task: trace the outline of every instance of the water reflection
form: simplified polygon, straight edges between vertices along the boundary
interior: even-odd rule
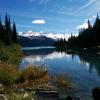
[[[100,58],[99,54],[95,52],[93,53],[92,53],[85,51],[84,52],[68,50],[64,51],[56,51],[54,48],[50,49],[46,48],[48,49],[29,50],[25,50],[24,52],[26,56],[22,59],[22,61],[20,65],[20,68],[23,69],[28,65],[30,64],[33,65],[46,65],[48,68],[50,74],[55,75],[57,73],[62,73],[70,76],[74,84],[76,84],[77,90],[78,91],[73,93],[73,94],[80,95],[80,94],[84,97],[90,95],[92,89],[97,86],[100,86]]]
[[[29,50],[25,50],[24,52],[26,56],[22,59],[21,66],[20,64],[21,68],[27,67],[26,66],[29,64],[46,64],[52,66],[54,65],[50,65],[50,62],[55,65],[58,61],[58,65],[60,61],[61,68],[63,66],[65,66],[73,68],[73,66],[76,66],[75,68],[77,68],[75,69],[79,68],[79,64],[80,65],[82,69],[82,65],[83,67],[84,65],[85,69],[92,73],[93,72],[98,73],[99,76],[100,74],[100,56],[96,53],[92,54],[90,53],[86,53],[82,52],[84,53],[77,51],[79,52],[68,50],[69,51],[64,51],[60,52],[62,51],[59,52],[54,49],[55,48],[49,49],[51,48],[47,48],[45,49]],[[65,61],[66,63],[63,62]],[[70,66],[71,64],[72,66]],[[59,67],[58,69],[60,69]]]
[[[98,53],[90,54],[89,53],[87,54],[81,53],[77,55],[80,57],[80,61],[82,61],[89,64],[89,71],[91,72],[95,69],[97,72],[99,76],[100,74],[100,55],[96,54]]]
[[[61,63],[61,67],[67,65],[65,66],[73,65],[71,66],[70,66],[71,68],[74,64],[75,67],[75,65],[78,66],[80,65],[81,67],[84,66],[86,70],[87,70],[92,73],[93,72],[97,72],[99,76],[100,74],[100,58],[99,54],[95,53],[91,54],[91,53],[72,51],[73,50],[63,51],[59,51],[59,52],[57,51],[53,48],[49,49],[51,48],[47,48],[43,49],[44,48],[40,49],[36,49],[28,50],[24,50],[24,52],[26,56],[22,59],[21,68],[23,68],[27,66],[28,64],[35,65],[33,64],[40,65],[45,64],[49,65],[50,60],[53,64],[58,63],[59,59],[62,61],[60,61]],[[66,62],[64,65],[63,62],[65,59],[66,61]],[[69,64],[68,62],[69,59]]]
[[[43,52],[41,49],[40,52],[36,51],[37,52],[33,51],[30,52],[33,52],[30,56],[29,53],[26,53],[30,51],[25,52],[27,51],[23,52],[26,54],[29,54],[23,58],[21,63],[21,67],[24,67],[30,64],[32,65],[36,64],[36,65],[40,64],[41,65],[45,65],[46,64],[46,60],[49,60],[60,59],[64,57],[71,57],[71,55],[69,55],[64,52],[59,52],[59,53],[54,50],[49,51],[48,49],[45,53],[44,49]]]
[[[67,51],[62,51],[60,52],[65,52],[66,54],[71,56],[73,60],[77,55],[79,58],[79,63],[81,64],[85,64],[85,68],[87,66],[88,67],[88,71],[91,72],[95,70],[98,74],[99,76],[100,74],[100,54],[97,52],[91,52],[93,53],[89,52],[85,51],[86,52],[78,51],[74,51],[71,50]]]

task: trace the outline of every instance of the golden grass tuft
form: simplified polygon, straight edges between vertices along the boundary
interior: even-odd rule
[[[72,88],[72,84],[70,80],[68,79],[70,78],[65,76],[67,75],[61,74],[60,73],[56,75],[54,79],[54,82],[55,86],[56,86],[61,89],[65,89]]]

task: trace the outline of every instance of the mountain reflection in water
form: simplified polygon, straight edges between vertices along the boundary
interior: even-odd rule
[[[100,55],[97,53],[90,53],[86,52],[74,51],[68,50],[60,52],[57,51],[53,48],[46,48],[48,49],[43,49],[33,50],[35,49],[29,50],[24,50],[25,56],[24,56],[20,65],[20,69],[24,69],[28,64],[35,65],[46,65],[48,69],[50,74],[54,75],[58,73],[62,73],[67,75],[71,77],[72,81],[76,84],[77,88],[81,91],[81,94],[85,96],[86,95],[92,91],[90,90],[97,86],[100,86]],[[79,92],[74,92],[77,93]]]

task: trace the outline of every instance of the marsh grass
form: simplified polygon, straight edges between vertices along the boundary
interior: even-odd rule
[[[27,81],[25,80],[29,81],[39,79],[42,77],[43,77],[48,74],[48,71],[45,69],[41,67],[37,67],[33,66],[35,67],[29,65],[26,69],[22,70],[21,77],[23,81]]]
[[[19,70],[17,66],[18,65],[13,64],[9,64],[5,62],[0,62],[0,83],[4,84],[5,85],[9,85],[23,83],[24,87],[26,84],[26,86],[28,85],[32,86],[33,84],[36,85],[44,83],[48,83],[48,82],[50,79],[48,72],[48,70],[44,68],[41,67],[29,66],[25,69],[23,70]]]
[[[46,86],[49,82],[51,79],[49,73],[48,75],[48,70],[46,68],[42,67],[32,66],[28,66],[26,69],[22,70],[19,78],[19,82],[18,87],[21,88],[28,88],[32,87],[34,89],[38,89],[40,85],[42,87],[46,87]]]
[[[39,66],[28,65],[25,69],[21,70],[20,71],[18,66],[20,62],[23,55],[22,51],[20,46],[16,44],[14,44],[10,46],[0,46],[0,84],[3,84],[4,88],[4,94],[5,92],[8,96],[9,100],[23,100],[22,98],[23,94],[20,94],[16,92],[22,89],[25,90],[29,89],[36,90],[51,90],[64,89],[68,89],[72,87],[72,85],[69,79],[69,78],[65,77],[67,76],[59,73],[55,77],[51,77],[49,73],[47,68],[42,66],[39,67]]]
[[[55,76],[53,80],[53,82],[58,89],[69,89],[73,87],[73,84],[71,82],[70,77],[68,77],[68,76],[61,73],[59,73],[56,75]]]
[[[15,85],[19,88],[28,89],[26,88],[40,89],[51,90],[55,89],[55,87],[62,89],[68,89],[72,87],[73,86],[69,77],[66,76],[68,75],[60,74],[60,73],[56,75],[54,75],[56,76],[52,78],[48,72],[48,71],[49,70],[44,67],[30,66],[32,65],[27,66],[25,69],[21,70],[18,69],[17,65],[13,64],[9,64],[5,62],[0,62],[0,83],[2,83],[4,85],[12,85],[17,84]]]
[[[8,100],[31,100],[31,97],[33,97],[33,95],[30,95],[32,94],[28,92],[28,94],[30,94],[29,98],[27,98],[23,99],[24,92],[19,93],[18,90],[19,92],[22,88],[25,92],[25,90],[30,89],[34,91],[40,90],[55,91],[55,90],[59,92],[60,91],[63,89],[63,90],[70,89],[72,86],[71,82],[69,80],[66,76],[62,74],[58,74],[53,78],[49,75],[48,71],[49,70],[43,67],[31,66],[30,65],[26,68],[22,70],[19,70],[17,66],[14,64],[9,64],[5,62],[0,62],[0,83],[2,83],[5,87],[5,91],[2,93],[7,94],[7,96]],[[34,96],[35,99],[37,97],[35,93]]]

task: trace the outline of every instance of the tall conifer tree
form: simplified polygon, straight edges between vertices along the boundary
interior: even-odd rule
[[[5,44],[10,45],[12,42],[12,38],[11,29],[10,22],[10,18],[6,13],[5,20]]]
[[[13,42],[17,43],[17,36],[16,25],[14,21],[13,26]]]

